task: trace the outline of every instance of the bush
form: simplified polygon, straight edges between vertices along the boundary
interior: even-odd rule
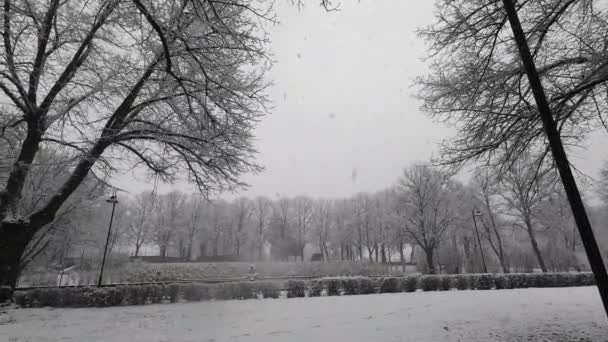
[[[127,286],[126,291],[126,300],[127,304],[132,305],[141,305],[146,304],[147,300],[147,289],[142,286]]]
[[[511,285],[509,280],[510,279],[505,276],[500,274],[495,274],[494,277],[495,288],[498,289],[510,289],[511,287]]]
[[[42,307],[46,306],[55,307],[61,306],[63,297],[61,289],[57,288],[49,288],[47,289],[37,289],[33,290],[32,295],[32,306],[38,307]]]
[[[359,281],[359,293],[362,294],[371,294],[375,293],[375,288],[374,283],[371,279],[367,278],[360,278]]]
[[[409,276],[402,279],[402,287],[405,292],[414,292],[417,290],[418,286],[418,277],[414,276]]]
[[[528,286],[527,278],[526,278],[525,274],[522,274],[516,273],[514,274],[508,274],[504,276],[508,278],[508,279],[511,285],[511,288],[515,289],[520,288],[527,288]]]
[[[423,291],[436,291],[440,288],[441,284],[441,280],[439,276],[435,275],[425,275],[427,276],[422,276],[420,281],[421,283],[421,287]]]
[[[182,293],[183,297],[186,301],[196,301],[207,300],[212,299],[211,290],[212,287],[210,285],[199,283],[191,283],[189,284],[179,284],[180,292]]]
[[[81,291],[79,295],[85,295],[82,297],[87,298],[88,306],[102,307],[113,306],[117,306],[123,303],[125,291],[122,287],[108,287],[104,288],[99,288],[85,289],[91,291]]]
[[[455,284],[455,287],[459,290],[464,290],[471,289],[471,285],[470,276],[464,275],[456,275],[454,280]]]
[[[596,282],[593,273],[589,272],[584,272],[586,273],[576,273],[574,276],[574,286],[591,286],[596,285]]]
[[[233,299],[253,299],[257,298],[257,290],[255,282],[242,282],[232,283],[235,291],[235,296],[234,294]]]
[[[309,282],[308,296],[311,297],[317,297],[321,296],[324,288],[324,284],[321,281],[317,280],[313,280]]]
[[[390,277],[388,278],[384,278],[382,281],[380,288],[380,293],[395,293],[402,292],[403,288],[402,283],[399,278]]]
[[[287,282],[287,297],[290,298],[301,297],[305,297],[306,284],[304,281],[300,280],[290,280],[288,281]]]
[[[332,278],[334,279],[326,279],[322,280],[322,283],[326,286],[324,286],[327,290],[327,295],[330,296],[336,296],[340,295],[340,280],[338,279]]]
[[[356,295],[360,293],[359,284],[359,279],[357,278],[344,278],[343,280],[342,278],[342,283],[345,296],[346,295]]]
[[[281,290],[279,286],[275,283],[271,282],[258,282],[257,285],[258,293],[262,294],[263,298],[279,298]]]
[[[443,291],[447,291],[451,290],[454,277],[450,275],[443,275],[441,276],[440,277],[440,285],[439,289]]]
[[[489,274],[482,274],[477,277],[477,289],[482,290],[489,290],[493,288],[494,286],[493,277]]]
[[[169,300],[172,304],[173,303],[177,302],[179,300],[180,288],[180,284],[169,284],[169,285],[165,287],[165,295]]]
[[[151,284],[153,285],[143,285],[142,288],[143,294],[150,303],[158,304],[163,302],[163,296],[164,292],[163,287],[162,285]]]

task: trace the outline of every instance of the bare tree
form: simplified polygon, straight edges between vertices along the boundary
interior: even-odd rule
[[[138,256],[143,245],[149,242],[150,236],[152,232],[152,219],[154,216],[157,205],[156,199],[158,195],[153,191],[145,191],[137,194],[130,205],[130,210],[132,213],[132,221],[128,228],[128,235],[134,247],[134,256]]]
[[[184,194],[178,191],[172,191],[172,192],[159,196],[156,216],[154,240],[159,249],[159,255],[162,257],[166,257],[173,242],[178,230],[183,227],[185,223],[184,216],[183,216],[186,198]],[[178,252],[183,255],[183,248],[178,248]]]
[[[534,95],[514,42],[506,13],[500,1],[472,0],[440,0],[437,5],[436,20],[434,24],[420,30],[419,34],[430,43],[430,74],[418,80],[421,87],[420,97],[424,100],[424,110],[436,119],[448,122],[459,130],[443,147],[444,162],[460,163],[481,158],[491,165],[506,168],[526,150],[540,146],[548,152],[542,121],[534,104]],[[524,27],[550,106],[553,110],[563,141],[568,144],[576,144],[593,130],[604,126],[607,102],[605,87],[608,76],[604,66],[608,59],[605,49],[607,38],[601,33],[608,29],[607,14],[593,5],[596,1],[539,0],[519,2],[516,9],[525,18]]]
[[[539,170],[534,167],[536,161],[531,156],[525,154],[505,172],[500,179],[498,185],[498,191],[500,195],[505,202],[509,213],[516,218],[515,226],[524,229],[528,235],[533,251],[537,259],[539,266],[543,272],[548,271],[539,246],[536,232],[538,228],[538,217],[539,211],[544,200],[548,197],[555,187],[557,179],[554,170],[545,167]]]
[[[293,199],[293,223],[294,235],[300,254],[301,260],[304,261],[304,248],[309,240],[312,227],[313,211],[313,201],[309,197],[299,196]]]
[[[436,72],[429,78],[421,81],[426,90],[425,99],[429,113],[459,122],[459,136],[447,151],[456,155],[449,158],[453,162],[460,163],[485,156],[489,162],[498,158],[499,166],[508,166],[531,147],[542,146],[545,154],[551,153],[563,185],[596,280],[606,313],[608,314],[608,275],[565,150],[568,143],[575,143],[599,127],[607,128],[603,115],[606,111],[606,82],[608,78],[605,30],[608,26],[606,11],[597,8],[595,1],[550,0],[517,2],[513,0],[491,1],[456,1],[444,0],[438,7],[438,24],[423,32],[434,44],[433,53],[436,66],[448,72]],[[539,158],[539,167],[544,158]]]
[[[271,206],[271,202],[265,197],[258,197],[255,199],[254,210],[256,220],[256,224],[255,239],[256,243],[257,255],[258,260],[262,260],[263,256],[263,249],[266,242],[266,232],[268,225],[268,217],[270,212]]]
[[[247,232],[246,227],[250,224],[249,220],[252,214],[253,206],[251,202],[247,199],[241,197],[234,202],[234,207],[236,218],[235,230],[234,235],[234,242],[235,254],[238,258],[241,254],[241,249],[246,239],[246,234]]]
[[[320,199],[314,202],[314,214],[314,229],[318,246],[322,260],[329,260],[330,256],[329,255],[328,242],[330,239],[330,234],[334,225],[334,215],[333,204],[330,200]]]
[[[426,165],[418,164],[406,169],[402,177],[399,181],[399,188],[401,192],[403,203],[406,209],[404,226],[408,234],[425,253],[428,269],[431,274],[436,273],[436,251],[456,217],[454,206],[455,200],[452,195],[455,184],[449,174]]]
[[[19,271],[19,262],[28,244],[42,228],[53,221],[58,211],[90,173],[109,174],[119,166],[142,165],[168,181],[184,173],[204,194],[244,185],[239,179],[241,173],[260,170],[253,162],[252,131],[255,123],[265,112],[267,79],[264,75],[270,64],[265,48],[267,40],[262,23],[272,19],[270,9],[260,2],[248,1],[239,2],[176,0],[93,1],[53,0],[39,6],[31,6],[30,2],[5,0],[2,12],[3,38],[0,43],[3,53],[0,62],[0,90],[11,102],[3,110],[0,132],[20,130],[15,156],[0,197],[0,285],[14,287]],[[34,159],[41,148],[55,144],[74,152],[70,174],[43,202],[40,208],[31,214],[18,210]]]
[[[190,196],[185,204],[185,209],[187,216],[187,221],[184,228],[183,237],[185,248],[184,258],[187,260],[192,260],[194,241],[200,229],[204,209],[205,199],[200,196],[200,194],[194,194]]]
[[[492,203],[492,198],[498,195],[492,183],[496,181],[495,177],[490,177],[490,169],[483,169],[475,173],[472,182],[474,191],[482,213],[484,214],[480,221],[485,233],[484,236],[488,242],[491,248],[498,260],[504,273],[510,273],[506,261],[502,232],[504,226],[501,225],[499,220],[496,216],[495,207]]]

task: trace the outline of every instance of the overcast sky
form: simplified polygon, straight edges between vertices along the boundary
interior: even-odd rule
[[[285,1],[277,1],[277,15],[281,23],[270,28],[272,40],[271,49],[277,62],[270,76],[276,82],[270,93],[274,108],[256,130],[259,162],[267,169],[260,174],[242,177],[252,186],[243,195],[249,197],[261,195],[270,197],[304,195],[316,197],[346,197],[358,192],[380,190],[394,183],[406,165],[418,161],[425,161],[438,151],[438,142],[453,134],[453,130],[429,119],[419,110],[420,104],[413,96],[415,90],[412,86],[414,78],[424,74],[425,66],[422,60],[426,53],[425,43],[415,35],[415,29],[433,22],[433,1],[372,0],[342,1],[339,12],[328,13],[311,4],[299,10]],[[571,158],[581,170],[594,177],[607,156],[605,135],[598,134],[587,143],[588,151],[571,151]],[[116,185],[133,193],[152,187],[145,179],[128,174],[115,178]],[[176,189],[188,192],[194,191],[193,186],[179,182],[158,186],[161,193]],[[223,195],[228,199],[235,195]]]

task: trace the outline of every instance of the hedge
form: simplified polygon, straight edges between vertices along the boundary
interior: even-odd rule
[[[512,289],[532,287],[553,287],[590,286],[596,284],[592,273],[544,273],[516,274],[471,274],[449,275],[430,275],[399,277],[370,278],[366,277],[326,278],[311,280],[290,280],[281,286],[279,282],[257,281],[230,282],[217,284],[185,283],[137,285],[94,288],[88,287],[41,288],[26,290],[16,290],[13,295],[13,299],[16,304],[23,307],[99,307],[123,305],[137,305],[159,303],[173,303],[181,301],[192,301],[266,298],[278,298],[284,288],[288,298],[311,296],[320,296],[324,291],[328,296],[385,293],[449,290],[456,288],[460,290],[473,289],[483,290],[498,289]]]
[[[360,279],[358,278],[343,278],[341,281],[344,295],[356,295],[360,294],[360,290],[359,283]]]
[[[390,278],[386,278],[382,279],[382,282],[380,288],[380,293],[394,293],[403,292],[403,285],[402,281],[398,278],[392,277],[388,277]]]
[[[307,286],[306,282],[302,280],[289,280],[286,285],[287,289],[287,297],[290,298],[301,297],[305,297]]]

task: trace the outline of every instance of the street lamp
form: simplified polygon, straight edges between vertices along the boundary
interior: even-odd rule
[[[105,201],[112,204],[111,219],[110,219],[108,231],[102,261],[97,287],[100,287],[102,283],[103,272],[105,264],[106,257],[111,231],[115,207],[118,202],[116,194],[116,192],[114,192],[112,196],[108,199]]]
[[[472,216],[473,218],[476,235],[478,242],[484,270],[484,273],[488,273],[484,255],[478,230],[476,219],[477,216],[483,216],[483,213],[479,211],[472,210]]]

